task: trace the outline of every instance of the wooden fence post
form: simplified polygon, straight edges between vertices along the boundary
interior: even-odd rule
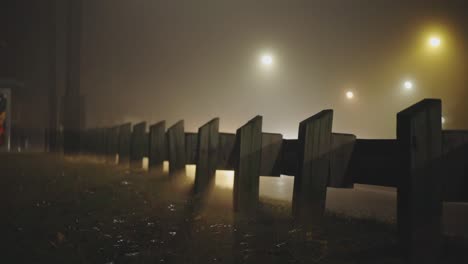
[[[107,141],[107,128],[99,128],[98,131],[98,155],[99,159],[106,159]]]
[[[409,263],[439,263],[439,257],[441,242],[441,213],[442,209],[441,190],[443,179],[439,169],[442,151],[441,106],[441,101],[434,99],[426,99],[398,113],[397,118],[397,137],[402,159],[402,171],[400,175],[398,186],[397,213],[399,241],[404,253],[408,257]]]
[[[119,127],[117,126],[113,126],[115,127],[109,128],[108,134],[107,145],[107,154],[106,152],[107,158],[107,162],[111,163],[115,163],[115,157],[118,152],[119,134]]]
[[[143,122],[136,124],[133,126],[133,130],[131,135],[131,139],[130,158],[131,166],[137,168],[142,168],[142,161],[145,154],[147,147],[147,143],[146,145],[147,140],[145,140],[146,134],[146,122]]]
[[[185,140],[184,125],[184,121],[182,120],[175,124],[167,130],[168,149],[169,167],[169,171],[171,175],[175,175],[174,173],[185,169]]]
[[[218,162],[219,134],[219,118],[215,118],[203,126],[199,128],[198,133],[197,147],[196,158],[196,170],[194,190],[195,194],[201,193],[207,191],[213,187],[215,182],[215,175]]]
[[[295,217],[305,220],[321,220],[325,210],[326,194],[326,190],[328,181],[331,143],[333,114],[333,110],[325,110],[301,122],[299,128],[299,132],[298,143],[299,147],[298,152],[298,172],[294,180],[293,201],[293,213]]]
[[[257,116],[242,127],[237,130],[236,137],[236,143],[235,152],[237,157],[234,180],[233,199],[235,211],[245,214],[250,214],[255,213],[258,204],[259,196],[259,183],[261,156],[262,140],[262,116]]]
[[[159,173],[163,171],[163,163],[166,158],[166,145],[165,124],[165,120],[150,126],[149,139],[149,169],[151,170],[155,170]]]
[[[96,157],[98,156],[99,148],[99,132],[98,128],[94,128],[92,131],[91,137],[92,139],[92,144],[91,148],[92,150],[92,154],[95,158]]]
[[[130,149],[131,139],[130,141],[131,135],[131,123],[127,123],[122,125],[119,127],[119,149],[118,154],[119,152],[119,164],[128,165],[129,165],[130,155]]]

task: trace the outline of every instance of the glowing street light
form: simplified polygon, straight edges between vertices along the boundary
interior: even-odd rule
[[[405,81],[404,84],[404,88],[407,90],[411,90],[413,87],[413,83],[410,81]]]
[[[265,54],[261,56],[260,61],[262,65],[267,66],[271,66],[273,63],[273,57],[269,54]]]
[[[432,48],[438,48],[441,44],[442,41],[441,41],[440,37],[434,36],[433,36],[429,38],[428,43]]]
[[[354,98],[354,93],[351,91],[347,91],[346,94],[347,99],[349,99],[350,100]]]

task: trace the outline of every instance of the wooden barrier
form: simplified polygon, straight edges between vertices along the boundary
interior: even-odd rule
[[[199,128],[198,132],[198,136],[196,152],[196,171],[194,189],[194,193],[202,193],[212,188],[215,182],[214,179],[218,163],[218,151],[220,139],[219,134],[219,118],[213,119],[203,126]]]
[[[292,176],[297,175],[298,169],[298,140],[285,139],[282,144],[281,155],[281,174]]]
[[[88,131],[89,145],[89,154],[95,156],[97,156],[99,153],[99,128],[95,128]]]
[[[90,138],[90,131],[89,129],[87,130],[83,130],[81,133],[81,137],[80,135],[81,140],[80,145],[80,150],[82,154],[89,154]]]
[[[236,161],[234,181],[233,198],[234,210],[243,214],[254,214],[257,208],[259,196],[259,182],[261,157],[262,137],[262,116],[257,116],[242,127],[237,130],[236,137],[235,150],[234,150]]]
[[[260,171],[260,176],[274,176],[279,177],[281,173],[281,156],[282,140],[283,138],[281,134],[263,133],[262,136],[262,145]]]
[[[185,163],[186,165],[185,156],[185,142],[184,125],[184,121],[182,120],[175,124],[167,130],[168,150],[169,167],[169,171],[171,175],[175,175],[175,173],[185,169]]]
[[[196,164],[197,146],[197,137],[198,137],[197,133],[186,132],[185,135],[185,164],[189,164],[194,165]]]
[[[442,163],[444,175],[444,181],[442,193],[443,201],[450,202],[468,202],[468,131],[454,130],[442,131],[443,141],[443,152],[444,154]]]
[[[442,175],[440,169],[440,163],[442,152],[441,107],[441,100],[426,99],[397,114],[397,138],[402,158],[402,170],[399,176],[397,206],[398,232],[400,245],[404,253],[408,257],[409,263],[439,263],[439,258],[441,242],[441,213],[442,209],[441,192]]]
[[[325,210],[326,191],[328,180],[330,157],[332,130],[333,110],[325,110],[301,122],[299,128],[299,136],[298,140],[299,144],[298,155],[298,172],[294,180],[293,199],[293,213],[295,217],[305,220],[320,220]]]
[[[219,118],[214,119],[200,128],[198,133],[184,133],[184,122],[180,121],[165,131],[165,121],[151,126],[149,134],[145,131],[147,123],[136,124],[131,134],[131,123],[108,129],[90,129],[82,133],[81,151],[88,154],[110,156],[118,152],[121,164],[128,164],[129,160],[140,162],[144,155],[149,155],[149,168],[161,168],[164,160],[169,159],[171,175],[184,169],[186,164],[196,164],[195,193],[201,193],[212,187],[216,169],[223,170],[235,170],[233,197],[235,211],[250,215],[256,211],[259,198],[259,176],[295,175],[292,207],[294,216],[309,222],[321,219],[324,212],[327,186],[338,188],[350,188],[356,183],[398,187],[398,235],[401,246],[410,263],[437,263],[441,245],[441,215],[442,201],[468,202],[468,131],[441,131],[441,100],[426,99],[397,114],[397,140],[356,139],[355,135],[332,133],[333,110],[325,110],[301,122],[299,126],[299,138],[295,140],[283,139],[281,134],[262,133],[262,116],[257,116],[238,129],[235,134],[219,133]]]
[[[357,139],[354,145],[350,163],[345,177],[354,183],[392,187],[397,187],[397,175],[399,175],[401,171],[401,156],[400,154],[397,140]]]
[[[106,128],[99,128],[97,132],[98,132],[98,149],[97,153],[100,157],[104,157],[105,159],[107,152],[107,135],[108,129]]]
[[[330,172],[328,182],[328,187],[341,188],[353,188],[353,179],[347,174],[356,139],[355,135],[348,134],[332,133],[331,147],[330,166]]]
[[[133,130],[131,136],[130,160],[130,162],[132,167],[141,168],[142,166],[142,162],[144,155],[145,157],[147,147],[146,130],[146,122],[143,122],[136,124],[133,126]]]
[[[130,157],[131,132],[131,123],[127,123],[122,125],[119,127],[119,152],[118,150],[119,156],[119,164],[124,165],[129,165]]]
[[[149,141],[148,146],[149,144],[149,170],[155,170],[158,172],[162,172],[163,168],[163,163],[166,158],[166,143],[165,120],[150,126]]]
[[[235,168],[235,157],[234,150],[235,146],[236,136],[235,134],[223,133],[219,133],[219,145],[218,154],[217,169],[222,170],[234,170]]]
[[[115,127],[109,128],[107,140],[107,154],[106,152],[108,162],[115,163],[115,157],[118,152],[119,136],[119,127],[117,126]]]

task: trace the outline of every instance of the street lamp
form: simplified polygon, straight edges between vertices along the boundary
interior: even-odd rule
[[[347,99],[350,100],[354,98],[354,93],[351,91],[347,91],[346,94]]]
[[[267,67],[272,65],[273,63],[273,59],[272,55],[268,54],[265,54],[260,57],[260,62],[262,65]]]
[[[441,41],[440,37],[436,36],[431,36],[428,41],[428,44],[433,48],[437,48],[441,45],[442,41]]]
[[[404,84],[404,88],[407,90],[411,90],[413,87],[413,83],[410,81],[405,81]]]

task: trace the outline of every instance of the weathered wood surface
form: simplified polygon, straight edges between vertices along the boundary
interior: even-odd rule
[[[262,176],[274,176],[279,177],[281,173],[281,158],[282,140],[283,138],[281,134],[267,133],[262,133],[262,143],[261,162],[260,167],[261,165],[260,174]]]
[[[185,163],[186,165],[185,156],[185,140],[184,125],[184,121],[182,120],[175,124],[167,130],[167,141],[169,165],[169,171],[172,176],[177,172],[179,172],[185,169]]]
[[[225,133],[219,133],[219,147],[218,154],[217,169],[220,170],[234,170],[235,168],[236,158],[234,154],[235,143],[236,141],[236,136],[235,134]]]
[[[298,169],[298,140],[294,139],[285,139],[283,141],[281,153],[281,174],[286,175],[293,176],[297,175]]]
[[[397,211],[399,243],[404,253],[408,258],[408,263],[439,263],[441,240],[441,214],[442,210],[441,195],[441,187],[443,179],[440,169],[442,150],[441,109],[441,100],[426,99],[397,114],[397,137],[402,157],[402,169],[398,186]]]
[[[93,155],[96,155],[97,151],[98,142],[97,141],[97,129],[93,129],[91,130],[90,130],[88,135],[89,139],[89,153]]]
[[[328,187],[341,188],[353,188],[353,179],[347,173],[348,170],[356,139],[355,135],[348,134],[332,133],[331,151],[330,162],[330,173],[328,183]]]
[[[203,126],[199,128],[198,132],[198,136],[196,152],[196,171],[194,189],[195,193],[202,193],[210,189],[214,186],[215,180],[215,176],[216,170],[218,163],[219,133],[219,118],[215,118]]]
[[[119,164],[128,165],[130,160],[130,154],[131,134],[131,123],[122,124],[119,128]]]
[[[196,165],[197,145],[198,136],[197,133],[186,132],[185,135],[185,164],[189,164]]]
[[[293,212],[294,216],[305,220],[320,220],[325,210],[326,191],[328,180],[330,160],[333,112],[332,110],[325,110],[301,122],[299,127],[298,172],[294,180],[293,199]]]
[[[147,147],[148,147],[147,142],[146,135],[146,122],[143,122],[136,124],[133,126],[133,130],[131,136],[131,155],[130,159],[131,161],[131,165],[136,167],[141,168],[142,164],[143,157],[145,156]]]
[[[233,201],[235,211],[245,214],[250,214],[255,213],[258,205],[259,193],[259,182],[261,157],[262,137],[262,116],[257,116],[242,127],[237,130],[235,151],[237,158],[234,180]]]
[[[90,129],[88,129],[83,131],[82,131],[81,135],[81,139],[82,139],[80,143],[81,143],[81,152],[85,154],[90,154],[91,150],[90,145],[91,147],[91,140],[90,133],[91,135]]]
[[[117,126],[113,126],[115,127],[109,128],[109,129],[107,141],[107,150],[108,162],[115,162],[115,157],[119,150],[118,148],[119,144],[119,127]]]
[[[143,156],[147,158],[149,157],[149,132],[145,132],[144,139],[144,145],[143,152]]]
[[[448,130],[442,132],[443,138],[443,165],[444,181],[442,193],[443,201],[450,202],[468,202],[468,131],[458,130]]]
[[[157,172],[162,172],[164,159],[166,161],[166,133],[165,128],[166,124],[165,121],[162,121],[150,126],[149,141],[148,146],[149,144],[149,169],[159,171]]]
[[[97,154],[102,157],[103,157],[106,155],[107,145],[107,128],[99,128],[98,131],[98,149]]]
[[[395,187],[397,186],[398,179],[401,169],[401,157],[397,140],[363,139],[357,139],[355,142],[348,169],[346,173],[346,178],[351,180],[354,183]]]

